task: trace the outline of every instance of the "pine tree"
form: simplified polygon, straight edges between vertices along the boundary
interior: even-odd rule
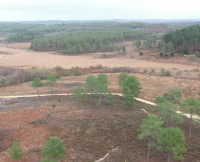
[[[139,95],[141,88],[142,90],[141,84],[135,76],[130,75],[130,76],[127,77],[123,83],[123,95],[125,98],[124,104],[125,108],[128,108],[134,106],[135,99],[133,98],[136,97]]]
[[[164,122],[160,120],[158,116],[153,114],[148,114],[147,118],[143,119],[143,121],[141,125],[139,130],[140,130],[141,133],[138,136],[139,139],[148,138],[148,149],[147,158],[147,162],[149,162],[150,150],[152,145],[155,141],[157,138]]]
[[[189,130],[189,134],[191,138],[192,135],[192,121],[193,123],[192,115],[196,114],[200,115],[200,101],[197,99],[193,97],[189,98],[187,98],[183,103],[181,107],[187,111],[189,114],[190,112],[190,119]]]
[[[180,160],[184,159],[183,154],[185,151],[186,153],[185,142],[185,138],[183,132],[178,128],[164,128],[166,129],[161,129],[160,133],[157,140],[158,140],[158,147],[159,151],[166,152],[168,153],[168,162],[170,162],[171,156],[172,155],[173,155],[175,159],[180,159]]]
[[[51,136],[47,142],[46,141],[44,145],[41,150],[41,151],[43,158],[42,162],[50,161],[55,162],[59,161],[60,160],[65,158],[65,151],[66,149],[64,145],[63,147],[63,142],[60,138],[55,136]]]
[[[12,145],[9,149],[9,154],[12,158],[14,160],[21,160],[23,157],[23,150],[21,146],[20,148],[18,141],[17,140],[13,140]]]

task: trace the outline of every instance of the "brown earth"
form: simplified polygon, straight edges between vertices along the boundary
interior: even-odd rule
[[[94,106],[84,105],[79,105],[75,102],[73,97],[55,97],[39,97],[27,99],[1,100],[0,105],[0,161],[5,162],[12,162],[8,155],[7,151],[13,139],[19,140],[25,151],[25,156],[22,162],[26,162],[33,161],[37,162],[41,160],[41,155],[40,151],[43,144],[52,134],[62,138],[67,149],[65,161],[79,162],[86,161],[93,161],[102,157],[112,149],[114,150],[105,161],[110,161],[119,162],[123,161],[132,162],[142,162],[146,160],[146,140],[137,140],[138,130],[142,118],[147,115],[139,109],[143,108],[150,112],[155,112],[155,108],[138,102],[135,109],[123,110],[122,99],[117,97],[114,106],[110,107],[103,106],[99,108],[94,108]],[[145,55],[140,57],[132,47],[130,42],[125,42],[127,49],[127,56],[122,56],[116,53],[105,53],[109,55],[115,55],[111,58],[102,58],[102,53],[71,56],[66,56],[54,54],[46,52],[34,52],[26,50],[30,44],[0,44],[0,51],[12,51],[12,55],[0,54],[0,66],[16,67],[21,68],[30,68],[34,66],[38,67],[53,68],[56,66],[61,66],[65,68],[70,68],[75,66],[84,67],[94,66],[98,64],[109,67],[114,67],[127,66],[140,69],[139,71],[148,70],[148,73],[139,74],[133,73],[139,80],[142,84],[143,89],[139,97],[147,100],[154,101],[155,97],[164,93],[170,88],[180,88],[183,92],[183,97],[196,96],[200,88],[200,80],[197,79],[199,71],[193,69],[200,69],[198,62],[194,62],[188,61],[187,57],[177,57],[163,60],[155,56],[155,51],[144,51]],[[186,137],[186,146],[188,150],[185,156],[185,161],[192,161],[196,162],[200,161],[199,154],[200,153],[199,138],[200,130],[198,125],[194,125],[192,140],[188,136],[188,119],[186,123],[181,127]],[[80,76],[71,76],[61,78],[54,89],[54,93],[65,93],[72,92],[77,85],[83,86],[87,75]],[[0,88],[0,95],[37,94],[37,90],[31,87],[31,82]],[[118,74],[108,73],[110,84],[110,89],[114,92],[120,92],[118,85]],[[154,150],[151,154],[151,161],[156,162],[165,161],[167,155]],[[168,77],[158,75],[161,68],[172,71],[172,76]],[[49,93],[49,87],[41,87],[39,93]],[[182,70],[183,74],[178,79],[175,73]],[[148,75],[152,68],[154,69],[156,74]],[[52,108],[53,102],[57,107]]]
[[[150,112],[155,113],[155,108],[141,103],[137,101],[135,109],[123,109],[122,98],[118,97],[115,98],[115,103],[112,107],[103,106],[96,108],[91,105],[79,105],[75,102],[73,97],[44,97],[8,100],[4,100],[5,109],[0,109],[0,140],[0,161],[5,162],[12,162],[11,158],[8,155],[7,150],[10,146],[13,139],[17,139],[24,148],[24,158],[20,162],[40,161],[41,157],[41,148],[46,140],[52,135],[60,137],[63,140],[66,147],[66,158],[62,161],[71,162],[93,161],[102,157],[111,150],[114,149],[105,161],[109,162],[113,161],[118,162],[124,161],[131,162],[146,162],[147,140],[140,140],[137,138],[139,125],[146,114],[139,109],[143,108]],[[199,137],[200,130],[197,125],[194,126],[192,139],[188,138],[187,122],[180,128],[182,128],[187,139],[186,142],[186,146],[188,150],[185,154],[185,161],[198,161],[200,152]],[[152,149],[150,161],[155,162],[165,161],[167,157],[165,153],[160,153]],[[52,108],[52,103],[56,104],[56,108]]]

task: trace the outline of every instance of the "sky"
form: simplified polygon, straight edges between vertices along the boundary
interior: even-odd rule
[[[200,8],[199,10],[200,0],[0,0],[0,21],[25,21],[48,20],[98,20],[121,19],[131,20],[138,19],[200,19]]]

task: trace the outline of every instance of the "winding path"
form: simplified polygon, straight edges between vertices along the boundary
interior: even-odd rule
[[[24,98],[39,97],[37,96],[39,95],[19,95],[17,96],[0,96],[0,99],[11,99],[20,98]],[[40,94],[39,96],[72,96],[74,94],[72,93],[69,93],[65,94]],[[140,98],[135,98],[135,100],[136,100],[143,103],[154,106],[156,106],[158,105],[154,103]],[[110,151],[103,157],[95,161],[96,162],[101,162],[105,160],[109,155],[112,151],[113,152],[117,150],[117,148],[115,148]],[[190,118],[190,114],[184,113],[180,111],[177,111],[177,113],[187,117],[188,118]],[[194,120],[198,120],[199,119],[200,121],[200,116],[196,115],[194,115],[192,116]],[[123,96],[123,94],[119,93],[112,93],[112,95],[121,96]],[[143,113],[148,113],[145,109],[141,109],[141,111],[145,112]],[[90,94],[89,92],[88,94]]]
[[[38,95],[17,95],[13,96],[0,96],[0,99],[10,99],[21,98],[25,98],[38,97]],[[64,93],[66,94],[62,93],[64,94],[40,94],[39,96],[43,97],[48,96],[71,96],[74,94],[72,93]],[[154,106],[157,106],[157,104],[140,98],[135,98],[135,100],[136,100],[143,103]],[[190,118],[190,114],[184,113],[180,111],[177,111],[177,113],[187,117],[188,118]],[[200,116],[196,115],[194,115],[192,116],[194,120],[200,120]],[[112,95],[119,96],[121,96],[122,98],[123,94],[119,93],[112,93]],[[144,109],[140,109],[146,113],[149,113]],[[88,94],[90,94],[89,92]]]

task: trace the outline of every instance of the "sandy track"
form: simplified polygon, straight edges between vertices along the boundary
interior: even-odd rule
[[[24,98],[39,97],[37,96],[39,95],[20,95],[18,96],[0,96],[0,99],[9,99],[20,98]],[[43,96],[43,97],[46,96],[71,96],[74,94],[72,93],[65,94],[67,93],[63,94],[40,94],[39,96]],[[134,97],[136,98],[134,99],[138,101],[149,105],[156,106],[156,104],[152,102],[139,98]],[[177,113],[187,117],[188,118],[190,118],[190,114],[184,113],[181,111],[177,111]],[[200,116],[196,115],[192,115],[193,119],[199,119],[200,121]],[[123,96],[123,94],[119,93],[112,93],[112,95],[121,96]],[[141,109],[142,111],[147,112],[146,110],[142,109]],[[90,94],[89,92],[88,94]]]
[[[146,68],[152,68],[159,69],[161,68],[170,69],[174,68],[179,69],[186,69],[190,70],[199,67],[195,65],[187,65],[171,63],[161,63],[145,60],[137,60],[132,58],[132,59],[125,57],[118,57],[107,59],[94,57],[97,55],[96,53],[90,54],[71,56],[58,55],[47,52],[37,52],[29,51],[24,49],[20,49],[12,48],[5,45],[7,44],[0,44],[0,51],[8,51],[14,53],[11,55],[5,55],[1,54],[0,57],[0,66],[16,67],[25,68],[37,67],[42,68],[53,68],[57,66],[61,66],[65,68],[69,68],[77,66],[80,67],[85,67],[94,66],[98,64],[109,67],[120,67],[120,66],[124,67],[126,66],[136,68],[141,68],[139,67]]]

